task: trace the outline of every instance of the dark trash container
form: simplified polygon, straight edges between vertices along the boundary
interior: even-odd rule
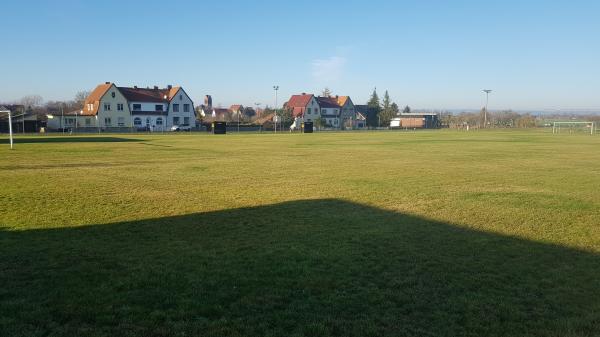
[[[306,133],[313,133],[313,122],[307,122],[303,123],[303,132]]]
[[[212,125],[213,134],[226,134],[226,130],[227,126],[226,122],[213,122]]]

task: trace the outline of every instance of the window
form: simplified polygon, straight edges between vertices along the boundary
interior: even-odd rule
[[[182,100],[182,95],[180,93],[179,98],[179,100]]]
[[[163,125],[163,119],[160,117],[159,116],[156,120],[156,125]]]
[[[88,111],[92,111],[94,109],[94,105],[92,104],[88,104],[87,103]]]
[[[86,126],[90,126],[91,124],[91,120],[90,118],[86,118],[85,120],[85,124]]]
[[[179,112],[179,104],[174,104],[173,107],[173,112]]]
[[[307,113],[310,114],[311,114],[311,108],[307,108]]]
[[[179,117],[173,117],[173,125],[178,125],[179,123]]]
[[[73,125],[75,120],[72,118],[64,118],[64,121],[65,125]]]
[[[189,112],[190,110],[190,105],[188,104],[184,104],[183,109],[184,107],[184,112]]]
[[[162,104],[159,104],[155,105],[155,111],[163,111],[163,106]]]
[[[321,109],[321,113],[325,114],[326,113],[326,109]]]
[[[112,92],[111,94],[112,98],[115,98],[116,95],[115,92]]]
[[[123,111],[124,109],[124,105],[122,103],[118,103],[117,106],[117,110],[119,111]]]
[[[141,104],[133,104],[133,111],[141,111]]]
[[[107,126],[111,126],[112,122],[111,124],[111,118],[107,117],[106,119],[105,117],[105,125]]]
[[[334,125],[337,125],[338,124],[338,120],[336,119],[334,119],[333,122]]]
[[[104,106],[104,111],[109,111],[111,110],[111,106],[110,103],[105,103]]]
[[[123,117],[118,117],[118,126],[121,127],[125,126],[125,118]]]
[[[135,118],[134,119],[134,125],[136,126],[140,126],[142,125],[142,121],[141,118],[137,117]]]
[[[189,125],[189,117],[184,117],[184,123],[182,124]]]

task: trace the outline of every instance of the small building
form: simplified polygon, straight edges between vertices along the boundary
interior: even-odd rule
[[[401,113],[399,117],[393,118],[390,123],[390,128],[410,128],[431,129],[440,127],[439,118],[438,113]]]
[[[320,111],[320,106],[315,96],[311,94],[302,93],[301,95],[293,95],[288,102],[284,104],[284,108],[291,112],[292,118],[300,118],[304,122],[314,122],[317,118],[321,116]]]
[[[340,114],[341,108],[336,98],[331,96],[327,97],[319,97],[317,98],[319,105],[321,109],[321,117],[323,120],[326,127],[335,128],[341,128],[341,123]]]
[[[349,96],[335,96],[337,102],[340,107],[340,112],[339,116],[340,122],[340,129],[350,129],[354,128],[354,123],[356,116],[356,110],[354,104]]]
[[[360,112],[356,112],[356,117],[355,117],[353,122],[354,124],[354,129],[362,129],[367,127],[366,121],[366,117],[362,114]]]
[[[26,109],[24,105],[16,105],[3,105],[2,108],[11,111],[12,117],[12,129],[14,133],[32,133],[39,132],[41,128],[46,125],[44,116],[34,112],[31,108]],[[9,132],[8,117],[9,116],[3,115],[0,118],[0,132],[2,133]]]
[[[152,88],[124,87],[119,88],[128,101],[134,128],[140,130],[164,131],[174,126],[184,125],[196,128],[196,120],[193,102],[184,90],[180,87],[174,87],[170,85],[165,88],[160,89],[157,85]]]
[[[244,111],[244,107],[242,105],[236,104],[230,106],[229,110],[231,114],[232,118],[238,118],[238,115],[240,118]]]

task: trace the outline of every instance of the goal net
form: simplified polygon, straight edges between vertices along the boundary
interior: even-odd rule
[[[584,133],[593,135],[595,132],[596,122],[566,121],[562,121],[560,122],[553,122],[553,134],[575,134],[580,133],[578,134]]]

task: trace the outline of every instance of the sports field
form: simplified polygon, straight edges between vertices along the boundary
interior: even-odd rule
[[[464,132],[445,130],[416,132],[374,132],[303,134],[231,134],[224,136],[195,134],[20,137],[10,152],[5,135],[0,143],[0,336],[600,336],[600,135],[553,135],[548,130]]]

